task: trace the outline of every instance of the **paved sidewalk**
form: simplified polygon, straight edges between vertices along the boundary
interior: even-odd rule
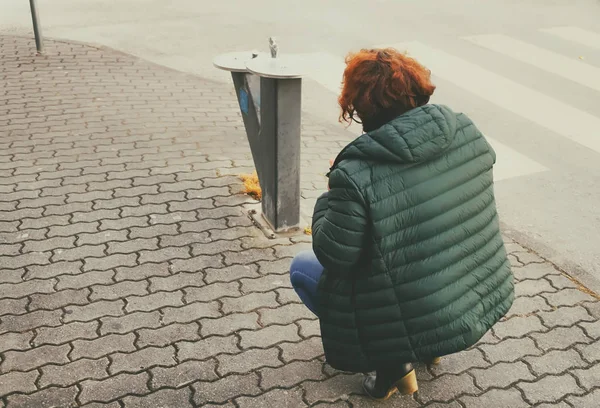
[[[0,407],[183,407],[200,406],[247,407],[468,407],[599,407],[600,399],[600,339],[600,304],[597,298],[546,261],[507,239],[516,277],[518,298],[509,316],[471,350],[446,358],[437,368],[418,367],[420,391],[414,398],[397,396],[383,404],[373,404],[360,396],[360,376],[336,372],[324,364],[317,320],[300,304],[288,281],[288,263],[294,254],[310,245],[310,236],[269,241],[254,228],[241,207],[250,199],[238,193],[242,187],[237,175],[253,169],[232,88],[163,68],[114,51],[47,40],[47,56],[34,57],[34,44],[28,39],[0,35]],[[308,216],[315,198],[324,190],[328,161],[349,139],[348,134],[305,120],[303,142],[303,208]]]

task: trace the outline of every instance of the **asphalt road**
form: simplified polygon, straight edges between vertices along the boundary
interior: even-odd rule
[[[219,53],[254,49],[267,50],[267,37],[276,35],[282,53],[295,55],[299,65],[306,71],[304,109],[311,114],[334,124],[337,116],[336,98],[345,53],[362,47],[391,46],[406,50],[427,65],[433,72],[437,89],[434,101],[468,113],[491,139],[499,154],[496,189],[502,219],[509,231],[528,246],[580,276],[589,286],[600,287],[600,81],[600,2],[589,0],[493,0],[489,1],[439,0],[425,2],[389,0],[354,1],[344,0],[288,2],[259,0],[251,2],[178,0],[167,2],[160,0],[38,0],[44,34],[53,37],[106,45],[170,67],[222,81],[229,81],[229,76],[212,67],[212,58]],[[0,32],[26,34],[32,29],[27,1],[0,0]]]

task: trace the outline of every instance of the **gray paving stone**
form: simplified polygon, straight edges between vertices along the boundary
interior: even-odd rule
[[[147,289],[148,285],[146,281],[124,281],[111,285],[96,285],[91,287],[92,292],[89,298],[93,301],[100,300],[111,300],[122,299],[131,296],[143,296],[149,294]]]
[[[148,381],[149,377],[147,373],[141,373],[137,374],[120,374],[104,380],[86,380],[81,383],[81,392],[79,399],[83,404],[94,401],[103,402],[107,402],[124,396],[130,394],[137,394],[142,395],[149,392],[146,385]]]
[[[39,374],[35,369],[31,371],[27,372],[14,371],[9,373],[0,374],[0,395],[4,396],[13,392],[20,392],[29,393],[36,390],[35,382]]]
[[[289,304],[273,309],[263,309],[259,310],[261,323],[265,325],[278,324],[286,325],[303,318],[313,318],[314,316],[311,311],[302,304]]]
[[[58,282],[56,286],[57,290],[70,289],[79,289],[88,287],[95,284],[109,285],[113,283],[113,277],[116,273],[110,269],[105,271],[93,271],[76,275],[64,275],[58,277]]]
[[[568,394],[580,394],[584,392],[576,383],[574,378],[567,374],[557,376],[553,375],[547,376],[533,383],[522,382],[517,384],[517,387],[523,391],[528,402],[535,404],[546,402],[551,403],[559,399]]]
[[[69,357],[73,360],[84,358],[96,359],[116,352],[132,352],[136,350],[134,345],[135,339],[135,335],[131,333],[121,335],[117,334],[112,334],[92,340],[76,340],[72,342],[73,350]]]
[[[82,233],[93,233],[97,232],[99,224],[98,222],[91,222],[89,223],[80,223],[58,226],[52,226],[49,228],[48,237],[65,236],[75,236]]]
[[[123,372],[128,372],[135,373],[156,366],[168,367],[176,365],[175,356],[175,348],[172,346],[164,347],[147,347],[141,350],[136,351],[132,353],[116,353],[110,355],[111,361],[109,371],[111,375]]]
[[[82,289],[80,290],[65,290],[50,294],[37,294],[30,297],[31,301],[29,306],[32,311],[40,309],[51,310],[57,309],[69,305],[84,305],[90,303],[87,297],[90,292],[88,289]]]
[[[514,317],[505,321],[501,321],[494,326],[494,332],[499,339],[512,338],[518,338],[534,332],[544,332],[548,330],[543,326],[539,317],[535,315],[524,317]]]
[[[26,275],[27,279],[46,279],[64,275],[75,275],[80,273],[83,265],[82,261],[76,261],[72,262],[55,262],[49,265],[34,265],[26,267],[28,271]]]
[[[294,289],[278,289],[276,290],[277,294],[277,300],[279,304],[283,305],[291,303],[302,303],[302,302],[297,294]]]
[[[170,275],[168,267],[168,263],[147,263],[131,267],[120,267],[116,268],[115,279],[117,282],[127,280],[143,280],[150,277],[161,276],[166,276]]]
[[[7,315],[19,315],[24,314],[28,312],[27,307],[29,300],[26,298],[22,298],[20,299],[4,299],[0,300],[0,316]]]
[[[574,306],[572,307],[561,307],[552,311],[539,313],[539,316],[545,326],[550,328],[555,327],[570,327],[579,322],[584,321],[593,321],[595,320],[583,306]]]
[[[569,279],[564,275],[548,275],[545,279],[549,280],[554,287],[558,289],[574,288],[578,288],[578,285],[573,281]]]
[[[192,253],[194,256],[201,255],[212,255],[224,253],[230,251],[234,252],[243,250],[242,249],[240,242],[236,240],[232,241],[222,240],[205,243],[195,244],[191,245],[192,249]]]
[[[10,270],[4,269],[0,275],[0,284],[5,283],[18,283],[22,281],[26,272],[24,268],[18,268],[20,269]]]
[[[574,407],[581,408],[594,408],[598,407],[598,401],[600,401],[600,389],[596,389],[596,390],[584,396],[580,397],[573,396],[568,398],[568,400]]]
[[[181,246],[185,246],[193,244],[200,244],[210,242],[209,236],[207,232],[197,233],[199,232],[190,232],[174,235],[169,235],[161,236],[159,243],[160,247]]]
[[[187,323],[199,321],[204,318],[216,318],[221,316],[218,303],[214,302],[206,303],[199,302],[197,303],[193,303],[180,307],[168,307],[161,310],[162,314],[162,322],[165,324],[169,324],[177,322],[180,323]]]
[[[65,315],[63,319],[66,323],[74,321],[90,321],[106,316],[120,316],[124,314],[123,309],[126,303],[122,300],[114,300],[110,301],[103,300],[82,306],[67,306],[65,309]]]
[[[199,341],[193,342],[184,341],[176,343],[177,353],[177,357],[179,361],[194,360],[203,360],[224,353],[234,354],[239,352],[238,343],[238,338],[232,335],[227,337],[214,336],[210,337],[206,337]]]
[[[300,335],[304,338],[308,338],[314,336],[320,336],[320,325],[319,320],[314,317],[310,320],[302,319],[295,322],[299,327],[300,329]]]
[[[313,381],[307,381],[302,384],[305,391],[305,399],[311,404],[322,401],[334,401],[347,398],[351,394],[363,394],[361,383],[362,379],[360,374],[352,375],[340,374],[326,380],[317,382]]]
[[[312,338],[298,342],[290,343],[288,342],[280,344],[279,347],[282,351],[282,357],[283,361],[288,362],[297,360],[304,361],[308,361],[324,355],[324,352],[321,339],[318,337],[312,337]]]
[[[558,327],[546,333],[535,333],[530,336],[536,341],[539,348],[545,351],[553,349],[561,349],[563,350],[568,348],[575,344],[582,343],[587,343],[591,342],[582,329],[576,326],[567,328]]]
[[[297,335],[298,327],[292,324],[285,326],[274,325],[258,330],[243,330],[237,333],[240,337],[240,346],[244,349],[256,347],[261,348],[265,348],[284,341],[297,341],[301,338]]]
[[[565,351],[559,350],[553,350],[541,356],[527,357],[525,359],[530,365],[535,374],[539,376],[546,374],[558,374],[570,369],[587,366],[587,364],[583,361],[578,353],[574,350],[569,350]]]
[[[193,384],[192,387],[194,390],[194,402],[199,405],[204,406],[208,403],[214,403],[219,404],[224,403],[231,399],[241,395],[248,396],[256,396],[262,393],[258,385],[258,378],[255,372],[243,375],[231,375],[213,382],[206,382],[200,381]]]
[[[479,347],[485,354],[490,361],[494,364],[501,361],[506,362],[512,362],[520,359],[525,356],[531,355],[535,356],[543,353],[530,338],[524,338],[522,339],[511,339],[505,340],[500,343],[493,345],[482,345]]]
[[[62,310],[46,311],[41,310],[21,315],[7,315],[3,317],[0,322],[0,334],[8,332],[23,332],[43,326],[52,327],[57,327],[61,325]]]
[[[581,353],[586,360],[592,363],[596,363],[596,362],[600,361],[600,342],[597,341],[588,345],[580,345],[576,347]]]
[[[259,327],[257,314],[253,312],[249,313],[232,314],[215,319],[204,319],[200,320],[201,328],[201,335],[204,337],[212,335],[217,335],[222,336],[232,334],[243,329],[256,329]]]
[[[167,326],[156,329],[143,329],[138,332],[138,339],[136,343],[138,347],[155,346],[166,346],[182,340],[194,341],[200,339],[199,332],[199,326],[196,324],[172,324]]]
[[[448,374],[440,376],[427,383],[420,386],[418,399],[425,403],[432,401],[441,401],[445,402],[454,400],[457,397],[462,394],[476,395],[480,393],[475,386],[472,378],[465,373],[457,376],[455,375]]]
[[[490,365],[489,363],[485,361],[483,353],[477,349],[472,349],[470,350],[461,352],[450,355],[444,357],[443,364],[437,365],[432,367],[431,370],[434,374],[438,375],[448,373],[457,374],[475,367],[486,367]]]
[[[235,298],[227,297],[221,298],[220,300],[223,306],[222,309],[224,313],[249,312],[261,308],[272,308],[280,306],[276,299],[276,294],[272,291],[267,293],[253,293],[243,296]]]
[[[285,274],[281,275],[276,275],[274,274],[254,279],[240,279],[242,291],[246,293],[257,292],[265,292],[270,291],[276,288],[292,288],[290,281],[289,274]]]
[[[50,387],[28,395],[13,395],[7,398],[8,403],[6,408],[29,407],[36,407],[40,408],[53,407],[69,408],[78,406],[76,399],[79,390],[74,386],[66,388],[56,387]]]
[[[279,407],[307,407],[307,406],[302,399],[302,390],[298,388],[295,388],[291,390],[287,390],[277,389],[266,393],[256,397],[240,397],[235,400],[238,407],[243,408],[260,408],[268,406]]]
[[[544,296],[547,300],[550,305],[555,307],[568,306],[572,306],[581,302],[586,301],[593,301],[594,299],[592,296],[577,289],[565,289],[554,293],[544,294]]]
[[[173,291],[189,287],[200,287],[205,286],[203,279],[203,274],[198,272],[181,272],[170,276],[164,277],[153,277],[149,279],[150,283],[150,292],[165,291]]]
[[[150,370],[151,376],[151,387],[154,389],[165,387],[169,387],[178,388],[196,381],[214,381],[219,378],[215,372],[216,364],[216,360],[198,361],[190,360],[171,367],[155,367]]]
[[[260,276],[258,273],[258,267],[255,265],[233,265],[233,266],[217,269],[211,268],[205,269],[205,281],[210,284],[216,282],[230,282],[238,280],[242,278],[252,278]]]
[[[27,332],[23,333],[7,333],[0,335],[0,354],[8,350],[26,350],[31,348],[30,342],[34,335],[34,332]]]
[[[241,264],[247,264],[254,263],[258,261],[266,261],[275,259],[273,250],[269,248],[267,249],[251,249],[243,251],[237,252],[228,252],[224,253],[224,262],[226,265]]]
[[[77,339],[93,339],[98,337],[97,330],[100,324],[96,321],[89,322],[74,322],[51,328],[45,327],[37,329],[37,334],[33,342],[36,346],[46,344],[60,345]]]
[[[571,371],[571,374],[578,378],[581,385],[588,390],[590,390],[600,384],[600,364],[596,364],[586,369],[576,369]]]
[[[532,264],[519,268],[515,268],[513,272],[517,280],[529,279],[536,280],[544,277],[550,275],[560,275],[560,271],[557,270],[552,264],[548,263],[541,264]]]
[[[95,258],[86,258],[83,268],[84,271],[89,271],[96,270],[100,271],[107,270],[119,267],[131,266],[135,266],[137,263],[137,258],[136,254],[114,254],[112,255]],[[145,262],[140,259],[140,264]]]
[[[212,267],[216,268],[222,266],[222,258],[219,254],[218,256],[200,256],[194,257],[184,260],[177,260],[171,261],[171,266],[170,270],[174,273],[179,272],[196,272],[204,270],[206,268]]]
[[[187,408],[185,407],[194,408],[190,402],[191,390],[188,388],[183,388],[178,390],[166,389],[157,391],[143,397],[129,396],[123,398],[123,403],[125,408],[146,408],[150,404],[155,407],[168,407]]]
[[[41,252],[50,251],[58,249],[65,249],[74,247],[74,244],[76,237],[56,237],[45,240],[35,241],[25,241],[23,248],[23,252]]]
[[[75,384],[83,380],[90,379],[95,379],[99,380],[108,377],[107,369],[110,361],[106,358],[96,360],[86,359],[81,359],[71,363],[63,365],[47,365],[41,368],[41,376],[39,382],[40,387],[44,388],[50,385],[55,385],[65,387]]]
[[[279,349],[275,348],[265,349],[266,350],[256,349],[250,349],[234,355],[222,354],[216,357],[219,363],[217,369],[218,373],[223,376],[233,373],[238,373],[242,374],[248,372],[253,371],[261,367],[278,367],[284,364],[278,359]]]
[[[4,373],[14,370],[27,371],[52,363],[61,364],[69,362],[67,356],[71,350],[69,345],[56,346],[52,345],[45,345],[26,351],[8,351],[4,353],[4,358],[2,363],[0,366],[0,370]]]
[[[322,371],[322,366],[321,362],[317,360],[302,362],[299,361],[287,364],[278,368],[265,368],[260,370],[261,381],[260,384],[261,388],[268,390],[274,388],[289,388],[299,384],[307,380],[324,380],[325,376]]]
[[[543,297],[539,296],[535,296],[533,297],[520,297],[516,298],[510,310],[506,316],[509,317],[516,315],[524,316],[541,311],[548,311],[553,309],[546,301]]]
[[[536,378],[530,371],[528,367],[523,362],[505,363],[503,362],[485,369],[472,369],[471,374],[475,377],[475,381],[478,386],[485,390],[492,388],[505,388],[521,380],[532,381]]]
[[[584,329],[587,334],[587,335],[596,340],[600,338],[600,319],[599,321],[591,322],[584,322],[580,323],[580,326]]]
[[[600,302],[598,301],[594,301],[592,302],[586,302],[582,304],[595,319],[600,319]]]
[[[221,298],[225,296],[232,297],[237,297],[241,295],[237,281],[228,283],[215,283],[201,287],[191,287],[184,290],[186,294],[185,298],[186,302],[196,302],[194,301],[206,302]]]
[[[113,333],[125,333],[144,328],[156,328],[161,326],[161,317],[158,311],[152,312],[136,312],[119,317],[105,317],[101,318],[101,326],[100,331],[102,335]]]
[[[515,389],[510,389],[508,390],[491,390],[479,396],[466,396],[461,398],[461,400],[465,405],[466,408],[477,408],[481,407],[492,408],[504,408],[508,407],[513,408],[526,408],[531,406],[524,401],[519,391]]]
[[[125,308],[127,312],[140,311],[150,311],[169,306],[173,306],[175,307],[183,305],[183,292],[179,291],[173,292],[159,292],[146,296],[141,296],[129,297]]]
[[[31,280],[13,284],[12,283],[0,284],[0,293],[4,299],[5,298],[18,299],[38,293],[54,293],[54,284],[57,282],[53,279],[45,280],[34,279],[36,280]],[[0,257],[0,265],[2,265],[2,257]]]

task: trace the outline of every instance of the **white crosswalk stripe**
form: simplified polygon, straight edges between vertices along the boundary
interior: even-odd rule
[[[494,104],[499,108],[517,115],[590,149],[600,154],[600,137],[596,137],[600,124],[600,118],[482,67],[475,63],[420,42],[379,45],[375,47],[392,47],[402,51],[406,51],[432,70],[433,75],[457,86],[467,92]],[[505,35],[498,34],[469,36],[462,39],[499,54],[527,64],[554,75],[571,80],[593,90],[600,91],[600,69],[581,60],[554,52]],[[308,78],[327,90],[337,95],[340,90],[343,71],[345,66],[343,56],[325,52],[296,54],[298,64]],[[486,136],[497,153],[495,180],[504,180],[544,172],[550,169],[503,143],[495,137]],[[573,27],[556,27],[540,31],[585,45],[600,49],[600,34]],[[350,126],[349,131],[358,136],[361,131],[359,126]],[[432,102],[445,103],[433,97]]]
[[[543,70],[570,80],[595,90],[600,91],[600,69],[586,63],[578,59],[561,55],[504,35],[482,35],[463,38],[469,41],[485,48],[536,67]]]
[[[409,54],[413,56],[429,68],[439,77],[452,82],[462,88],[504,109],[529,120],[551,131],[555,132],[580,144],[600,153],[600,138],[595,137],[600,126],[600,118],[536,91],[465,60],[419,42],[413,42],[391,45],[400,50],[408,50]]]
[[[539,31],[573,42],[595,49],[600,49],[600,34],[577,27],[553,27],[555,28],[542,29]]]

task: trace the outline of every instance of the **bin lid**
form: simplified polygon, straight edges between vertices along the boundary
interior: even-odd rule
[[[260,53],[249,51],[244,51],[242,52],[235,52],[223,54],[218,56],[214,58],[213,63],[215,67],[226,71],[235,72],[248,72],[246,65],[247,61],[251,60],[254,54],[262,55]]]
[[[299,78],[302,74],[298,66],[297,59],[292,58],[291,56],[279,55],[275,58],[273,58],[268,54],[262,54],[255,58],[247,60],[246,65],[248,71],[263,77],[281,79]]]

